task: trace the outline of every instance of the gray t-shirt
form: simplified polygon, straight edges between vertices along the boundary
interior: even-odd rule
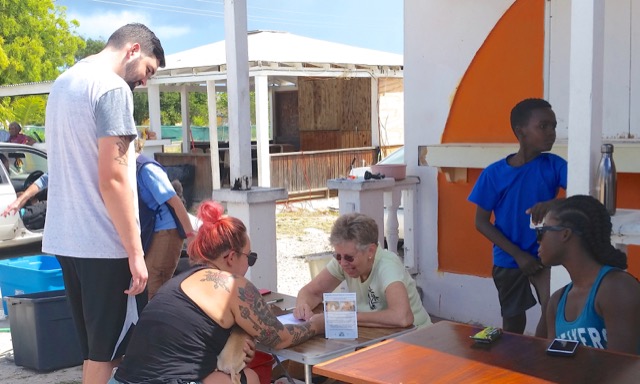
[[[136,136],[137,132],[133,116],[133,104],[132,93],[125,81],[106,65],[89,60],[81,61],[65,72],[55,81],[48,99],[46,111],[45,136],[47,141],[49,183],[48,190],[48,209],[43,238],[43,251],[52,254],[75,257],[92,258],[124,258],[128,257],[104,204],[99,190],[98,179],[98,138],[112,136]],[[138,217],[134,150],[132,142],[128,150],[128,173],[135,210],[134,215]]]

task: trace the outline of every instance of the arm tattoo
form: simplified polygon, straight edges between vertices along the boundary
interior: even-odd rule
[[[132,140],[132,136],[118,136],[119,140],[116,144],[118,148],[118,156],[114,159],[121,165],[128,165],[128,159],[127,152],[130,144]]]
[[[316,332],[311,330],[311,326],[309,322],[306,322],[300,325],[288,324],[285,326],[288,331],[292,336],[292,340],[291,345],[296,345],[301,343],[307,340],[316,335]]]
[[[223,288],[227,292],[231,292],[230,288],[228,284],[229,283],[228,279],[233,279],[233,276],[229,277],[225,276],[219,271],[205,270],[205,276],[199,281],[213,282],[214,288],[215,289]]]
[[[279,332],[285,330],[292,335],[292,345],[298,344],[314,336],[315,332],[312,331],[308,322],[300,325],[288,325],[284,326],[271,311],[258,290],[253,284],[249,283],[245,287],[239,289],[239,299],[247,305],[240,305],[240,313],[242,318],[247,320],[253,324],[253,329],[258,332],[256,339],[262,344],[267,346],[274,347],[282,342]]]

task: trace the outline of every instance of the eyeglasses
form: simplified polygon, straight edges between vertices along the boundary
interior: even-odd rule
[[[340,262],[343,257],[346,262],[351,263],[354,261],[355,257],[350,255],[346,255],[334,254],[335,259],[339,262]]]
[[[235,251],[238,253],[247,256],[248,260],[248,265],[251,266],[252,266],[256,263],[258,256],[256,252],[251,252],[247,254],[246,253]],[[227,255],[223,257],[226,258],[230,255]]]
[[[536,232],[536,238],[539,243],[541,241],[543,237],[545,232],[549,231],[558,232],[556,231],[561,231],[565,229],[568,229],[577,234],[580,235],[580,232],[570,227],[559,225],[554,225],[550,226],[544,226],[535,228]]]
[[[253,266],[256,263],[258,256],[256,252],[251,252],[247,254],[240,252],[239,253],[244,255],[247,256],[248,260],[248,264],[249,266]]]

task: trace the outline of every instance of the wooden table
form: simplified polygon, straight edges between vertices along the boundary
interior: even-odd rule
[[[506,333],[497,341],[486,347],[476,345],[469,337],[482,328],[444,321],[355,352],[312,367],[314,373],[350,383],[481,383],[617,383],[640,383],[640,357],[580,346],[573,357],[550,356],[545,352],[550,340]]]
[[[327,339],[322,335],[317,336],[301,344],[291,347],[279,350],[258,344],[257,348],[262,351],[266,352],[301,363],[305,365],[305,383],[310,384],[312,375],[311,368],[314,365],[352,352],[359,348],[367,346],[412,331],[414,327],[402,328],[382,328],[358,327],[358,339]],[[285,300],[276,304],[280,309],[290,308],[295,305],[295,297],[276,293],[273,293],[263,296],[266,301],[272,300],[278,298],[282,298]]]

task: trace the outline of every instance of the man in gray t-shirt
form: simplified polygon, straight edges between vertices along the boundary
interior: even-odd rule
[[[65,285],[84,355],[83,382],[105,383],[127,347],[123,341],[137,319],[135,296],[144,290],[148,278],[140,237],[137,208],[135,164],[133,140],[137,135],[133,114],[132,89],[138,85],[144,85],[149,77],[165,64],[163,48],[155,34],[142,24],[129,24],[115,31],[102,51],[79,62],[60,76],[54,83],[47,102],[45,130],[49,165],[48,211],[43,238],[43,251],[57,256],[62,268]]]

